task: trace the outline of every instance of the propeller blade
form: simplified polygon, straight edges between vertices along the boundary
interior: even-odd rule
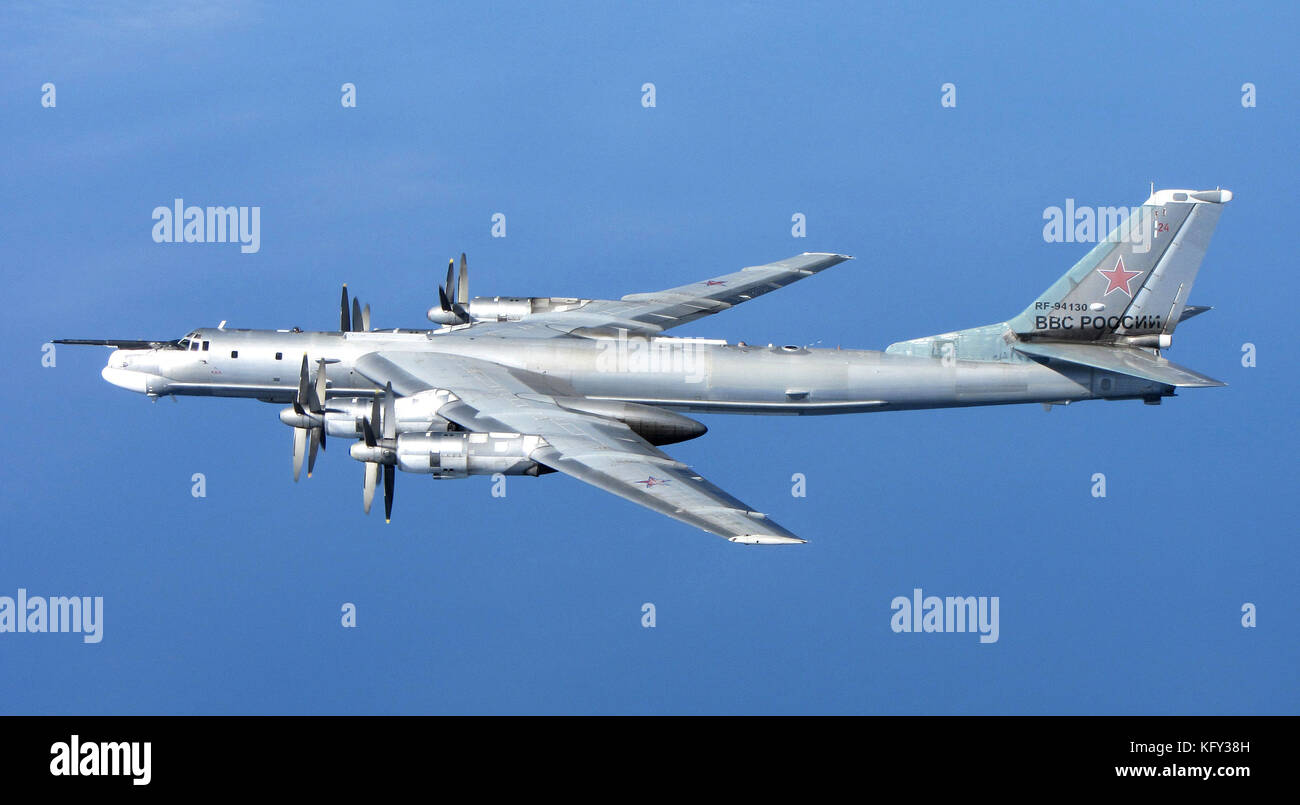
[[[352,313],[351,322],[353,331],[357,331],[361,328],[362,318],[362,311],[359,299],[353,297],[352,304]]]
[[[386,524],[391,521],[394,487],[395,467],[390,464],[383,465],[384,483],[384,493],[385,515]]]
[[[308,438],[307,429],[294,427],[293,450],[293,459],[294,481],[298,482],[302,466]]]
[[[383,403],[383,417],[381,431],[384,438],[390,440],[396,438],[396,430],[395,399],[390,381],[386,385]]]
[[[378,463],[373,462],[366,462],[363,480],[363,509],[365,514],[369,514],[373,502],[379,467]]]
[[[451,310],[452,306],[445,290],[442,286],[439,286],[438,291],[440,308],[445,311]]]
[[[312,401],[315,405],[310,409],[312,413],[319,414],[323,413],[328,385],[327,383],[326,364],[325,359],[318,360],[318,367],[315,385],[313,390],[314,398]]]
[[[309,432],[309,445],[307,462],[308,474],[308,478],[311,478],[313,472],[319,446],[320,446],[323,429],[314,427],[306,430]]]
[[[301,409],[309,400],[309,385],[308,364],[307,355],[304,353],[301,367],[299,385],[297,397],[295,401],[295,410],[301,413]]]
[[[446,282],[445,284],[446,294],[450,295],[454,294],[455,283],[454,264],[454,258],[449,260]],[[450,304],[446,304],[443,309],[450,309]]]
[[[462,253],[460,260],[460,266],[459,281],[456,294],[456,299],[457,303],[463,306],[469,303],[468,286],[467,261],[465,253]]]
[[[366,332],[370,332],[370,322],[371,318],[370,311],[370,306],[367,302],[362,311],[362,315],[361,319],[362,323],[361,327],[361,331]]]
[[[348,297],[347,285],[345,282],[342,287],[341,306],[340,331],[347,332],[351,330],[350,311]]]

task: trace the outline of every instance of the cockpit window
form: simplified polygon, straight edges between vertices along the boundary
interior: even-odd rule
[[[198,331],[194,331],[181,338],[167,342],[160,343],[159,346],[168,349],[176,349],[184,351],[195,350],[200,349],[199,344],[202,339]]]

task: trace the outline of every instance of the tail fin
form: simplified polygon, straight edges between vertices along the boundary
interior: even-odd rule
[[[1168,347],[1178,322],[1209,309],[1186,304],[1201,263],[1224,204],[1233,198],[1230,191],[1217,189],[1208,191],[1164,190],[1156,192],[1133,214],[1118,223],[1101,242],[1019,315],[1006,322],[892,344],[886,352],[931,357],[951,355],[960,359],[994,361],[1014,360],[1015,344],[1040,341],[1084,343],[1134,347]]]
[[[1154,193],[1135,213],[1119,224],[1101,242],[1008,325],[1020,338],[1034,340],[1102,342],[1165,347],[1187,308],[1186,303],[1223,206],[1232,196],[1231,191],[1162,190]]]

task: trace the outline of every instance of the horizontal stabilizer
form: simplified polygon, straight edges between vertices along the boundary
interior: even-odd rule
[[[1155,355],[1139,348],[1088,343],[1022,342],[1014,346],[1015,351],[1031,356],[1063,361],[1097,369],[1140,378],[1177,387],[1218,387],[1226,384]]]
[[[1178,321],[1180,323],[1200,314],[1208,311],[1212,309],[1210,306],[1199,306],[1187,305],[1184,309]]]

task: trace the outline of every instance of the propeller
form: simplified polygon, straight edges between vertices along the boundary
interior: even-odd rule
[[[467,261],[466,255],[463,251],[460,257],[460,267],[459,280],[456,293],[456,304],[463,306],[469,304]]]
[[[395,399],[390,381],[384,391],[373,398],[370,415],[361,420],[363,441],[352,448],[352,456],[364,462],[365,470],[363,481],[363,511],[369,515],[382,467],[384,496],[385,520],[391,522],[396,465],[396,426]],[[376,426],[380,429],[377,435]]]
[[[469,301],[467,264],[466,255],[461,253],[459,279],[457,277],[454,257],[449,261],[445,283],[438,287],[439,303],[438,308],[431,308],[428,317],[433,321],[445,324],[459,324],[468,323],[472,320],[467,307]]]
[[[342,287],[340,306],[340,332],[368,332],[370,328],[370,307],[368,303],[363,307],[358,299],[353,298],[349,304],[349,296],[346,282]]]
[[[303,355],[298,389],[292,409],[300,418],[304,417],[313,423],[308,427],[294,426],[293,458],[294,476],[295,483],[299,480],[305,454],[309,479],[313,472],[318,450],[326,446],[325,415],[328,410],[324,407],[327,385],[325,362],[322,358],[318,363],[318,368],[314,384],[310,379],[307,355]]]

